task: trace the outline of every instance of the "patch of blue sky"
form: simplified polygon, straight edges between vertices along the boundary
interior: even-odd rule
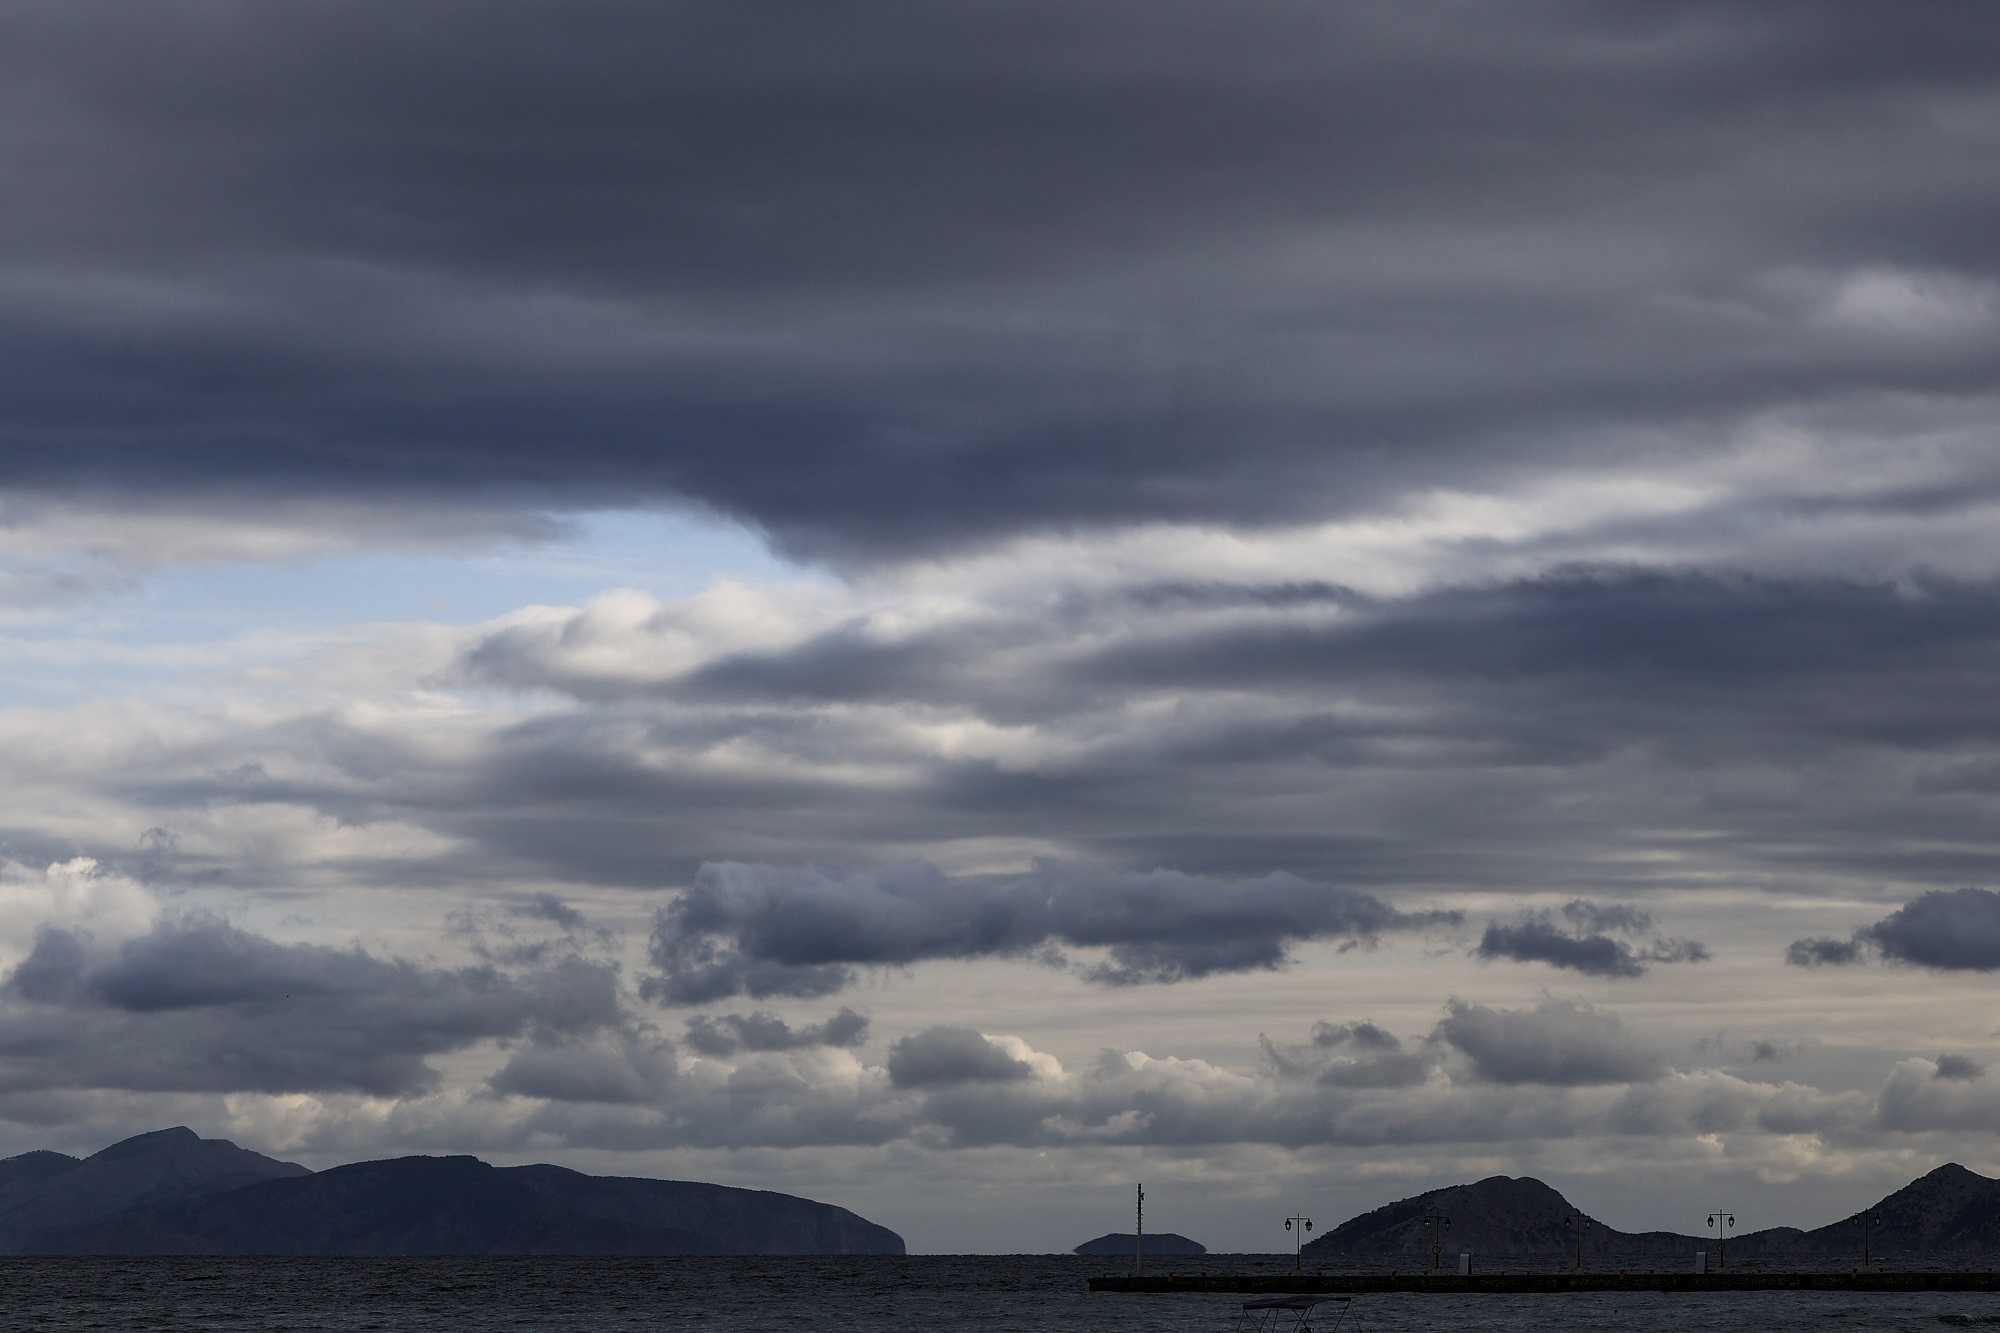
[[[533,604],[574,605],[610,588],[639,588],[665,599],[689,595],[725,579],[754,583],[814,578],[814,572],[774,555],[755,532],[724,520],[681,512],[619,511],[581,515],[563,522],[556,537],[543,542],[500,542],[446,552],[368,551],[281,562],[165,566],[105,587],[18,604],[0,621],[0,706],[60,706],[92,699],[142,694],[158,700],[174,686],[250,667],[259,645],[340,634],[360,625],[418,621],[470,626]]]

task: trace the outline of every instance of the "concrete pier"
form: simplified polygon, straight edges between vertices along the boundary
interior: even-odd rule
[[[1914,1292],[2000,1292],[2000,1273],[1960,1271],[1854,1271],[1846,1272],[1747,1272],[1675,1273],[1637,1272],[1429,1274],[1188,1274],[1108,1275],[1089,1279],[1090,1291],[1135,1293],[1350,1294],[1401,1292],[1444,1294],[1546,1294],[1625,1291],[1685,1293],[1739,1291]]]

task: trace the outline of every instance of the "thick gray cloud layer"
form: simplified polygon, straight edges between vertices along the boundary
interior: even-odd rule
[[[1990,1134],[2000,1099],[1982,1030],[1932,1022],[1875,1097],[1673,1066],[1691,1033],[1642,1032],[1581,1000],[1511,1008],[1540,975],[1410,946],[1432,906],[1477,893],[1480,959],[1553,968],[1590,992],[1657,993],[1716,941],[1742,1063],[1817,1078],[1834,1059],[1756,1005],[1839,982],[1778,967],[1786,925],[1747,956],[1717,923],[1744,901],[1882,901],[1790,951],[1800,964],[1882,959],[1951,973],[2000,967],[2000,875],[1999,190],[1991,7],[1777,3],[1284,5],[734,6],[710,1],[278,6],[211,0],[197,17],[75,0],[0,13],[0,598],[77,596],[143,563],[284,560],[316,550],[550,536],[563,514],[617,506],[707,506],[826,564],[797,582],[526,609],[466,632],[423,623],[334,634],[347,646],[115,709],[1,713],[6,850],[29,868],[85,856],[167,892],[295,896],[316,926],[449,895],[451,965],[275,940],[189,916],[100,948],[64,903],[0,996],[0,1108],[20,1117],[149,1098],[311,1093],[312,1116],[410,1133],[605,1147],[1472,1145],[1728,1134],[1731,1162],[1758,1136],[1817,1136],[1820,1164],[1904,1135]],[[937,983],[931,960],[1008,958],[1108,985],[1201,981],[1233,1006],[1189,1042],[1276,1025],[1247,998],[1353,975],[1264,972],[1381,937],[1423,970],[1417,1002],[1346,998],[1342,1020],[1227,1069],[1166,1040],[1062,1065],[963,1005],[869,1022],[853,1011],[694,1013],[669,1040],[634,1013],[598,903],[626,922],[657,915],[643,987],[668,1005],[825,996],[892,968],[885,1008]],[[84,651],[21,630],[8,660]]]
[[[703,866],[692,887],[661,912],[652,935],[652,959],[660,973],[646,982],[648,993],[667,1003],[698,1004],[739,994],[812,996],[828,994],[852,983],[854,966],[901,966],[932,959],[1039,955],[1061,963],[1056,947],[1105,949],[1107,958],[1082,970],[1090,980],[1117,985],[1163,982],[1281,966],[1293,942],[1330,938],[1362,943],[1385,931],[1414,929],[1455,920],[1451,913],[1405,914],[1369,894],[1280,875],[1234,886],[1172,872],[1124,876],[1047,863],[1028,875],[997,881],[952,881],[932,865],[904,864],[864,871],[818,866],[786,867],[729,863]]]
[[[704,860],[888,862],[933,845],[1005,837],[1072,858],[1232,877],[1278,870],[1366,888],[1416,882],[1629,892],[1732,874],[1773,886],[1892,877],[1974,882],[2000,867],[1991,821],[2000,761],[1992,700],[2000,695],[2000,602],[1990,582],[1926,576],[1911,583],[1623,569],[1568,571],[1391,597],[1259,583],[1077,587],[995,597],[965,615],[885,623],[862,613],[802,625],[779,647],[688,652],[703,627],[681,606],[637,607],[629,624],[599,606],[494,628],[476,638],[458,665],[476,684],[559,691],[586,702],[495,735],[475,766],[460,772],[413,753],[408,769],[361,760],[395,739],[350,740],[322,719],[272,742],[326,753],[331,777],[313,782],[210,766],[133,785],[134,797],[158,804],[292,799],[346,818],[409,809],[492,859],[466,870],[500,874],[510,861],[613,882],[682,882]],[[992,746],[936,743],[944,726],[993,736]],[[1680,828],[1713,828],[1694,871]],[[762,761],[707,766],[725,752]]]
[[[320,945],[276,943],[207,915],[164,917],[148,932],[97,958],[76,931],[49,928],[7,979],[8,1002],[0,1016],[0,1086],[10,1093],[41,1088],[104,1088],[146,1091],[363,1092],[392,1098],[437,1088],[440,1074],[426,1060],[482,1042],[531,1035],[560,1038],[618,1026],[623,1016],[612,969],[575,959],[512,975],[490,967],[438,968]]]
[[[201,18],[92,2],[12,7],[0,31],[0,155],[9,179],[0,485],[229,497],[301,492],[438,503],[583,504],[684,496],[752,519],[802,550],[879,553],[1080,522],[1168,517],[1252,523],[1325,515],[1447,480],[1462,485],[1561,457],[1638,457],[1666,432],[1693,454],[1766,413],[1943,420],[1997,389],[1981,314],[1995,278],[1988,61],[2000,18],[1975,3],[1927,5],[1886,26],[1873,5],[1546,2],[1502,13],[1461,0],[1351,7],[1054,4],[763,8],[708,2],[288,7],[216,0]],[[1953,506],[1994,492],[1991,470],[1921,502]]]

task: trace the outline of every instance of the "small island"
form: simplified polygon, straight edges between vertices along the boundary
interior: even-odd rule
[[[1173,1233],[1147,1233],[1144,1237],[1143,1251],[1144,1255],[1173,1256],[1201,1255],[1208,1253],[1205,1246],[1184,1236]],[[1135,1233],[1110,1233],[1077,1245],[1072,1253],[1085,1256],[1131,1256],[1135,1254]]]

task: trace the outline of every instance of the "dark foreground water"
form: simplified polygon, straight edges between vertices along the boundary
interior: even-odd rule
[[[0,1329],[345,1330],[910,1330],[1103,1330],[1107,1333],[1218,1333],[1235,1327],[1242,1297],[1092,1295],[1085,1279],[1117,1265],[1069,1257],[918,1257],[895,1259],[0,1259]],[[1518,1297],[1356,1296],[1340,1331],[1642,1330],[1646,1333],[1694,1333],[1698,1330],[1931,1330],[2000,1324],[2000,1295],[1849,1296],[1805,1293],[1722,1293],[1696,1296],[1641,1294]],[[1210,1257],[1197,1261],[1157,1261],[1157,1271],[1282,1271],[1290,1265],[1263,1257]]]

